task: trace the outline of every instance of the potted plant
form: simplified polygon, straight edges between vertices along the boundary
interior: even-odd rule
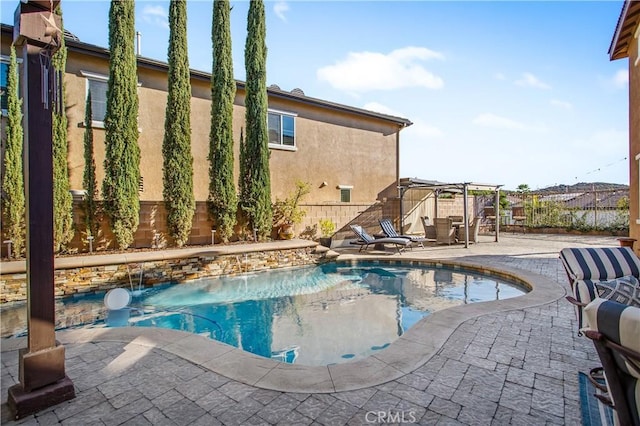
[[[331,247],[331,242],[332,236],[335,232],[336,224],[330,219],[323,218],[319,220],[321,236],[319,240],[320,244],[326,247]]]
[[[272,206],[273,218],[273,225],[277,230],[278,235],[280,239],[291,239],[294,235],[294,224],[300,224],[307,212],[298,205],[304,197],[310,193],[310,184],[299,180],[296,180],[296,188],[286,199],[276,199]]]

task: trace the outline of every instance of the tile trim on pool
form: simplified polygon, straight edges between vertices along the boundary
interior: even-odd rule
[[[229,345],[197,335],[181,331],[156,328],[137,327],[65,330],[56,332],[57,339],[64,345],[73,346],[88,342],[116,341],[144,347],[154,347],[175,355],[228,378],[253,386],[279,391],[309,393],[327,393],[354,390],[378,385],[401,377],[417,369],[430,359],[443,345],[460,324],[470,319],[486,314],[526,308],[541,305],[557,300],[565,295],[565,290],[558,284],[541,275],[509,267],[496,268],[468,261],[431,259],[423,261],[409,258],[396,263],[444,266],[455,267],[492,274],[515,280],[531,288],[530,293],[509,299],[461,305],[436,312],[422,319],[385,349],[362,360],[326,366],[307,366],[283,363],[249,353]],[[26,337],[0,340],[2,352],[26,347]],[[385,262],[383,258],[371,258],[367,259]]]

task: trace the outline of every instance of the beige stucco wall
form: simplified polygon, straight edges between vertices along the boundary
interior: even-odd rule
[[[638,57],[638,44],[639,40],[636,38],[631,41],[629,48],[629,56],[628,60],[629,68],[629,150],[630,174],[630,237],[640,240],[640,183],[639,160],[636,160],[636,156],[640,155],[640,60]],[[640,243],[635,243],[635,249],[636,253],[640,254]]]
[[[397,198],[397,165],[400,127],[396,122],[350,112],[348,107],[340,110],[317,105],[314,100],[303,96],[298,100],[269,94],[269,108],[296,115],[295,124],[296,150],[270,149],[271,190],[273,199],[286,197],[295,187],[296,179],[311,183],[311,193],[303,200],[310,210],[305,222],[298,226],[299,232],[316,223],[319,218],[330,217],[342,228],[372,206]],[[143,180],[141,224],[133,247],[147,246],[164,220],[165,215],[162,208],[162,148],[167,91],[167,79],[166,68],[138,65],[139,123],[140,169]],[[65,81],[66,108],[69,121],[68,138],[69,147],[68,160],[71,189],[81,189],[84,169],[84,122],[87,82],[84,72],[108,76],[108,60],[102,53],[88,54],[69,49]],[[194,219],[193,235],[189,243],[194,244],[209,239],[211,224],[206,217],[204,205],[208,195],[209,175],[210,83],[208,78],[200,73],[192,76],[191,127],[195,198],[199,203],[198,213]],[[238,89],[235,100],[233,125],[234,129],[235,182],[239,176],[239,141],[245,125],[244,90]],[[105,129],[93,126],[94,153],[99,190],[104,177]],[[341,203],[339,185],[352,186],[351,203]],[[3,31],[1,53],[9,56],[10,35]],[[76,235],[77,246],[82,250],[82,235]],[[155,214],[155,223],[146,223],[148,216]],[[81,219],[76,211],[75,219]]]
[[[279,99],[270,99],[269,108],[296,114],[296,151],[270,149],[270,165],[273,197],[284,197],[293,190],[297,179],[311,183],[312,191],[305,200],[311,202],[335,202],[341,200],[337,185],[353,185],[352,202],[375,202],[383,189],[394,186],[396,178],[396,134],[398,129],[394,124],[345,114],[311,105]],[[140,167],[145,189],[140,195],[142,201],[157,201],[162,199],[162,147],[167,91],[166,73],[139,67],[139,117],[141,161]],[[66,80],[69,123],[69,158],[71,187],[81,189],[84,162],[82,145],[84,130],[81,124],[84,117],[86,89],[86,80],[81,71],[108,75],[107,61],[69,52]],[[206,201],[208,193],[210,102],[209,82],[201,79],[192,79],[191,124],[191,139],[194,162],[194,189],[196,200]],[[234,110],[235,180],[238,174],[238,151],[240,134],[244,127],[244,92],[238,89]],[[103,179],[104,143],[104,129],[94,128],[95,155],[99,181]],[[321,182],[327,182],[327,186],[320,188]]]

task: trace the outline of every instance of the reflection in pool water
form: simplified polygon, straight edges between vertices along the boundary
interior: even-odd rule
[[[334,263],[311,267],[294,268],[250,275],[199,280],[187,283],[150,288],[135,296],[129,310],[104,312],[102,294],[65,300],[58,318],[78,310],[96,312],[97,325],[126,325],[163,327],[187,331],[212,338],[264,357],[307,365],[327,365],[366,357],[386,347],[422,318],[432,312],[461,304],[510,298],[527,292],[524,288],[497,278],[463,270],[410,265],[388,264],[381,262],[362,262],[354,264]]]

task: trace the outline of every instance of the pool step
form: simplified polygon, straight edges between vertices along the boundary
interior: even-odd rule
[[[322,257],[329,259],[334,259],[338,257],[339,253],[336,252],[327,247],[321,245],[317,245],[314,252],[317,254],[321,254],[325,255]]]

